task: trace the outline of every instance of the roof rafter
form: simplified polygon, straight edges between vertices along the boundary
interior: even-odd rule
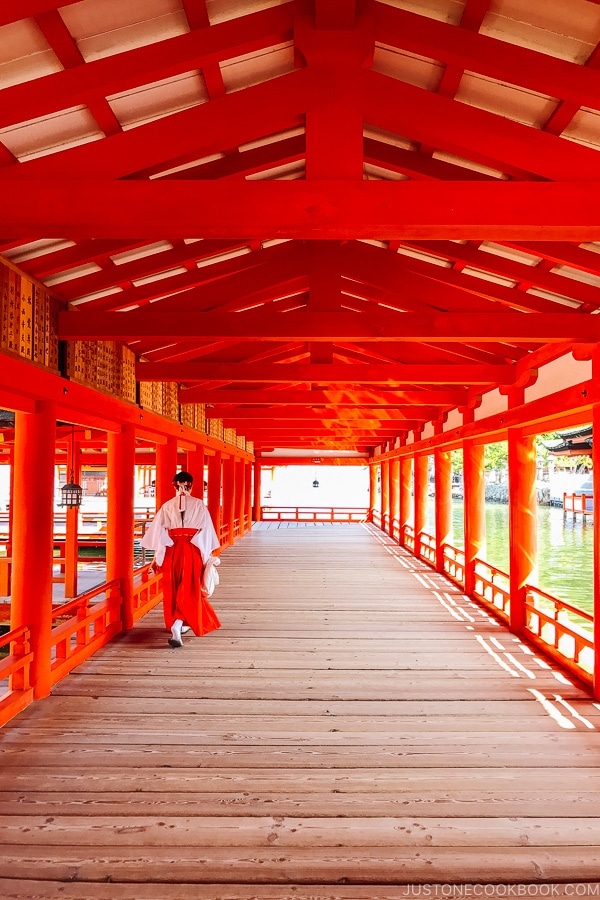
[[[364,114],[367,123],[410,138],[521,177],[535,175],[556,181],[568,179],[578,181],[595,180],[597,169],[597,154],[595,150],[560,138],[478,108],[455,102],[454,100],[404,82],[397,81],[373,71],[363,70],[362,77],[365,91]]]
[[[444,64],[479,73],[502,82],[516,84],[534,91],[595,109],[600,109],[600,71],[479,33],[468,28],[461,27],[379,3],[373,3],[373,11],[377,38],[389,45],[437,60]]]
[[[148,82],[175,76],[191,69],[208,67],[224,60],[266,47],[272,43],[291,39],[293,32],[293,15],[297,5],[292,3],[257,12],[203,29],[199,29],[164,40],[91,61],[29,81],[7,87],[0,91],[0,127],[49,114],[58,108],[65,108],[140,86]],[[68,4],[39,2],[38,6],[49,8],[34,14],[55,10]],[[3,15],[0,11],[0,24]]]

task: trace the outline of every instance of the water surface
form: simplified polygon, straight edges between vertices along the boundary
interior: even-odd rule
[[[593,609],[593,519],[588,516],[584,522],[580,516],[574,521],[570,514],[565,520],[562,508],[543,506],[538,506],[538,587],[550,594],[589,611]],[[486,504],[486,561],[505,572],[509,570],[508,506],[504,504]],[[462,500],[453,503],[453,545],[464,549],[463,509]]]

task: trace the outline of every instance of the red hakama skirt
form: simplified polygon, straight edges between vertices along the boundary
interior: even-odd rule
[[[170,630],[175,619],[181,619],[198,637],[220,627],[221,623],[207,598],[202,592],[202,579],[204,568],[200,551],[191,541],[196,532],[194,528],[176,528],[168,532],[174,543],[172,547],[167,547],[162,568],[163,602],[164,617],[166,628]]]

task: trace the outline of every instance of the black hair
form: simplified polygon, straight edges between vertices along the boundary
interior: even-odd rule
[[[182,471],[176,474],[173,479],[173,483],[193,483],[193,477],[190,473]]]

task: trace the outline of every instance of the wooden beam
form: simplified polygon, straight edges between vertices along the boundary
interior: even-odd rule
[[[329,435],[340,434],[360,437],[391,436],[421,428],[423,422],[412,422],[407,420],[392,424],[374,423],[373,428],[367,423],[363,426],[358,422],[353,424],[333,421],[321,423],[316,420],[310,420],[288,424],[284,422],[269,423],[249,422],[239,429],[240,433],[246,435],[254,434],[261,437],[263,442],[273,440],[272,436],[279,435],[295,436],[302,435]]]
[[[322,439],[315,438],[305,442],[298,442],[284,438],[280,438],[277,442],[276,450],[290,449],[310,453],[326,450],[345,451],[364,453],[369,457],[374,447],[378,446],[379,442],[371,437],[371,439],[363,440],[347,440],[338,438],[336,441],[329,441]],[[269,442],[268,444],[266,440],[262,442],[271,449],[273,449],[273,442]],[[261,447],[261,442],[254,442],[257,448]]]
[[[205,411],[206,418],[211,419],[233,420],[237,422],[262,421],[274,422],[282,421],[295,422],[295,420],[338,421],[346,423],[393,423],[416,419],[426,421],[436,416],[436,408],[421,406],[406,406],[395,409],[377,408],[373,403],[368,407],[339,407],[334,404],[322,407],[300,406],[285,407],[277,406],[255,408],[251,407],[233,407],[229,406],[207,407]]]
[[[514,368],[509,365],[482,365],[474,364],[460,365],[345,364],[274,363],[270,364],[250,363],[159,363],[139,362],[136,367],[136,378],[141,381],[152,381],[261,382],[283,383],[298,382],[348,385],[352,390],[358,385],[367,383],[383,385],[388,388],[394,385],[437,384],[511,384],[514,380]]]
[[[420,405],[456,407],[467,402],[467,390],[458,388],[445,390],[395,391],[387,390],[365,391],[356,386],[351,390],[334,388],[325,391],[257,389],[233,390],[202,387],[182,388],[179,392],[178,399],[180,403],[199,403],[223,405],[228,404],[257,406],[261,404],[310,405],[331,405],[338,408],[347,407],[358,408],[362,407],[393,408],[408,405],[412,407]]]
[[[40,157],[9,166],[10,176],[2,171],[2,177],[24,180],[49,178],[86,179],[92,170],[99,179],[123,178],[133,174],[170,168],[180,159],[199,159],[249,141],[297,127],[301,122],[314,94],[328,91],[327,85],[319,87],[308,69],[300,69],[279,77],[180,111],[110,137],[69,148],[61,152]]]
[[[302,441],[310,437],[327,437],[334,441],[341,437],[354,440],[361,439],[369,440],[371,444],[375,444],[394,439],[399,436],[415,430],[416,426],[414,422],[412,427],[392,430],[371,429],[367,428],[361,430],[328,426],[317,427],[313,425],[295,429],[266,428],[260,429],[244,429],[241,433],[249,440],[277,441],[281,437]]]
[[[0,206],[0,232],[8,239],[69,238],[133,238],[137,239],[236,238],[255,240],[278,238],[333,240],[375,239],[564,240],[578,242],[600,240],[600,182],[520,182],[476,183],[472,182],[294,181],[239,181],[205,182],[191,181],[79,180],[75,178],[11,179],[8,167],[0,171],[3,202]]]
[[[410,134],[412,140],[421,142],[461,157],[485,164],[518,177],[533,175],[553,181],[594,181],[597,177],[597,151],[496,114],[452,99],[371,70],[362,72],[364,95],[364,117],[367,124],[398,134]],[[533,207],[528,210],[531,217]]]
[[[376,2],[373,6],[376,38],[401,51],[414,53],[426,58],[437,60],[444,65],[479,73],[493,80],[514,84],[541,94],[554,97],[594,109],[600,109],[600,70],[585,66],[479,33],[479,29],[471,30],[462,23],[460,27]],[[489,7],[489,0],[485,0],[483,7]]]
[[[304,310],[282,314],[275,312],[271,306],[239,313],[187,312],[179,317],[170,310],[162,311],[159,305],[151,309],[101,313],[78,311],[59,313],[58,337],[65,340],[128,340],[135,338],[157,337],[167,340],[189,340],[197,337],[209,341],[226,340],[234,337],[242,341],[387,341],[395,339],[420,342],[443,341],[477,343],[498,342],[530,342],[537,343],[565,340],[588,343],[600,340],[600,317],[570,312],[526,314],[518,312],[478,313],[441,313],[429,315],[384,311],[374,308],[365,313],[342,311],[313,312]]]

